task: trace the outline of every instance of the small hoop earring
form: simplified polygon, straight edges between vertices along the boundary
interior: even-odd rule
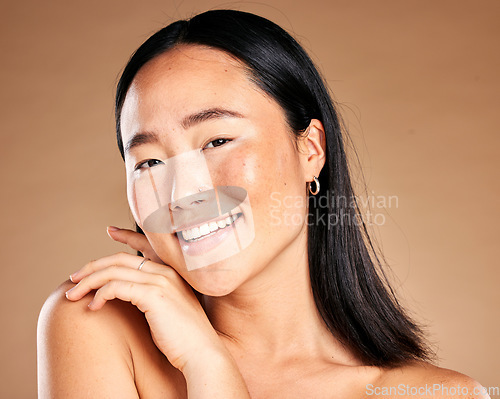
[[[315,176],[313,176],[314,181],[315,185],[316,186],[314,191],[311,190],[311,183],[309,183],[309,192],[313,195],[315,195],[319,193],[320,189],[320,184],[318,178]]]

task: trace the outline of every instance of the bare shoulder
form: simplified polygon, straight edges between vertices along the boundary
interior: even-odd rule
[[[116,326],[116,323],[130,324],[128,321],[130,317],[134,318],[140,318],[141,313],[134,307],[122,301],[111,301],[99,311],[93,312],[87,307],[96,291],[91,292],[79,301],[70,301],[65,297],[65,292],[76,285],[69,280],[66,280],[48,297],[43,306],[39,316],[39,325],[51,326],[54,324],[62,329],[57,328],[54,332],[59,331],[65,331],[66,327],[70,327],[72,333],[81,334],[85,332],[74,328],[78,326],[88,330],[88,324],[99,324],[102,334],[107,332],[107,326]]]
[[[466,375],[453,370],[439,367],[427,362],[420,361],[416,361],[401,367],[394,368],[384,371],[378,381],[373,386],[378,388],[377,394],[387,394],[387,389],[392,388],[390,395],[394,395],[403,398],[419,397],[440,398],[453,398],[462,399],[469,398],[485,399],[490,397],[485,392],[481,384],[472,378]]]
[[[66,299],[65,292],[75,285],[67,279],[46,300],[39,315],[37,337],[39,397],[44,398],[72,397],[77,399],[80,392],[83,397],[112,397],[129,398],[148,397],[147,392],[141,392],[141,385],[148,385],[140,379],[152,369],[168,369],[168,362],[154,344],[151,337],[149,327],[144,316],[134,305],[118,300],[109,301],[101,310],[91,311],[87,305],[92,299],[95,292],[91,292],[79,301],[73,302]],[[164,397],[168,397],[168,374],[163,373],[158,379],[156,386],[160,387]]]
[[[147,327],[141,313],[135,308],[129,304],[118,300],[108,302],[101,310],[93,312],[87,307],[96,292],[91,292],[79,301],[70,301],[65,297],[65,292],[76,285],[67,279],[46,300],[40,312],[38,323],[39,343],[62,345],[66,343],[79,341],[81,346],[97,347],[104,344],[108,339],[113,340],[114,344],[113,350],[127,352],[130,339],[136,334]],[[87,344],[92,341],[92,345]]]

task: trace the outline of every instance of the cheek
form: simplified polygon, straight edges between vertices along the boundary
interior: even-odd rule
[[[186,269],[184,258],[181,250],[178,241],[173,234],[158,234],[145,232],[146,236],[151,246],[155,252],[162,260],[166,264],[174,268],[181,276]]]
[[[219,168],[214,181],[214,185],[237,185],[247,190],[253,215],[256,223],[256,231],[267,234],[278,229],[289,229],[295,226],[299,227],[303,224],[306,211],[306,193],[304,179],[301,169],[298,155],[293,144],[289,139],[285,138],[289,142],[272,142],[265,146],[261,145],[254,146],[254,148],[246,147],[244,152],[234,153],[231,159],[225,161],[223,167]],[[276,151],[277,147],[281,151]]]
[[[142,228],[141,218],[139,212],[139,206],[137,198],[137,193],[135,189],[135,187],[128,179],[127,182],[127,196],[129,207],[136,223]]]
[[[286,190],[295,185],[300,180],[302,175],[299,170],[299,160],[294,147],[288,138],[281,140],[274,140],[274,142],[269,140],[259,140],[259,143],[248,145],[231,153],[222,160],[215,162],[209,161],[210,174],[213,180],[214,185],[238,185],[242,187],[259,187],[262,192],[267,192],[271,189],[275,189]]]

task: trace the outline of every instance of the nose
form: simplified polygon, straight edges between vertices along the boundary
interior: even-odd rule
[[[169,204],[170,210],[172,217],[172,225],[175,230],[181,230],[187,226],[194,225],[201,222],[212,219],[219,215],[217,200],[214,189],[196,192],[192,195],[193,189],[192,190],[193,184],[190,184],[186,189],[177,188],[177,192],[182,198],[177,199]],[[198,185],[194,185],[196,188]]]
[[[171,189],[170,202],[169,206],[171,211],[192,210],[202,205],[208,200],[207,191],[213,188],[209,171],[204,157],[199,151],[195,150],[179,155],[174,158],[169,160],[171,164]]]
[[[180,198],[173,201],[169,204],[170,211],[176,212],[184,210],[193,210],[197,207],[203,206],[210,199],[209,196],[208,191],[194,193],[194,194],[187,192],[189,191],[184,191],[187,195],[183,196]]]

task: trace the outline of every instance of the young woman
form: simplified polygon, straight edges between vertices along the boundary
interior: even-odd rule
[[[271,21],[248,13],[220,10],[206,12],[186,21],[177,21],[154,34],[135,52],[123,72],[117,88],[116,119],[118,145],[126,166],[129,204],[137,224],[137,231],[108,227],[110,237],[138,251],[142,256],[120,253],[92,261],[76,272],[49,297],[41,312],[38,331],[39,391],[40,398],[315,398],[408,397],[422,396],[445,397],[481,397],[479,383],[461,374],[429,364],[430,355],[419,329],[400,307],[383,276],[358,209],[351,184],[338,115],[321,78],[308,56],[292,37]]]

